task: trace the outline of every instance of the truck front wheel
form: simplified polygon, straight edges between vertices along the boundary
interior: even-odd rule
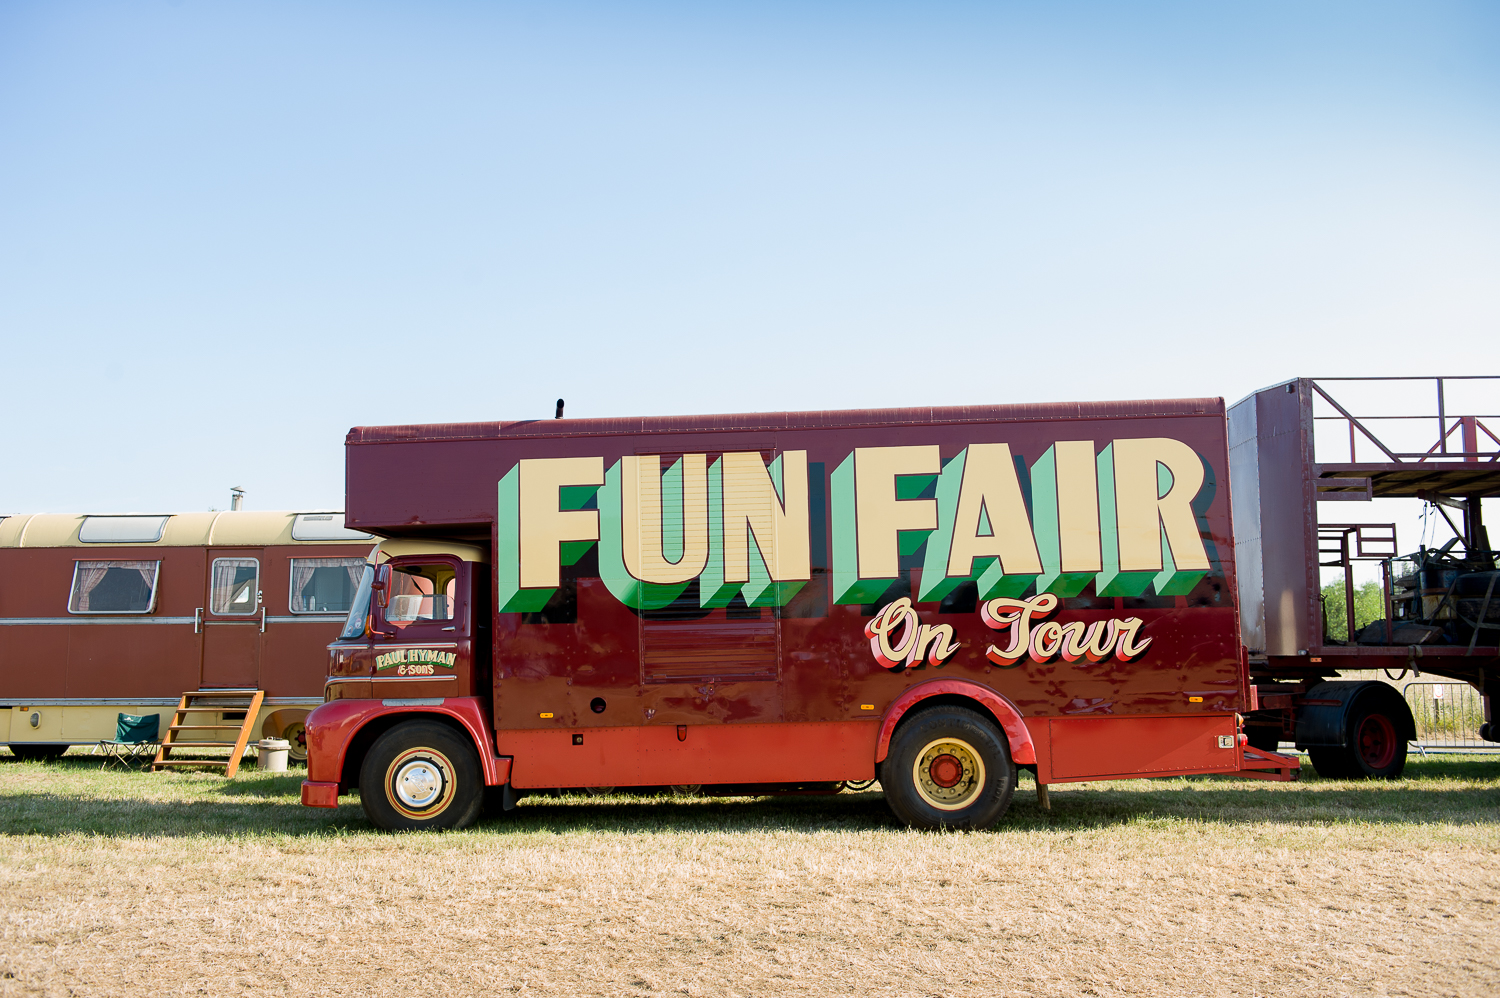
[[[459,829],[474,823],[483,807],[483,784],[478,757],[470,741],[444,724],[431,721],[408,721],[388,730],[375,741],[365,758],[360,773],[361,804],[372,823],[386,830]]]
[[[1016,773],[1005,738],[989,720],[971,708],[943,705],[922,710],[904,722],[893,736],[887,757],[880,765],[880,780],[889,808],[908,826],[925,829],[983,829],[992,826],[1007,810],[1016,786]]]

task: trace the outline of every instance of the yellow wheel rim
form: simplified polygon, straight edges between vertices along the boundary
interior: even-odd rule
[[[947,737],[929,742],[917,755],[913,768],[913,782],[918,794],[926,804],[940,810],[950,811],[959,810],[972,805],[982,793],[986,780],[986,770],[979,753],[972,745],[959,738]]]

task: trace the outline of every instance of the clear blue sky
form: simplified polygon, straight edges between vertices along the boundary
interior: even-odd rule
[[[0,2],[0,413],[5,425],[0,512],[208,509],[241,484],[255,509],[341,506],[343,433],[353,424],[547,417],[559,395],[575,416],[1203,395],[1230,397],[1296,375],[1500,372],[1500,3],[528,3]]]

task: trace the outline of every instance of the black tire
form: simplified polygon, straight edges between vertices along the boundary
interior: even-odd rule
[[[973,709],[940,704],[911,714],[896,730],[886,759],[880,765],[879,777],[888,805],[899,820],[914,828],[979,830],[991,827],[1005,814],[1016,788],[1016,774],[1006,738],[988,718]]]
[[[470,740],[446,725],[431,721],[408,721],[388,730],[375,741],[365,758],[360,771],[361,803],[370,821],[384,830],[457,829],[473,824],[481,814],[484,801],[484,786],[478,756]]]
[[[64,745],[42,744],[20,744],[12,743],[8,746],[16,759],[24,761],[54,761],[62,757],[70,746]]]
[[[1344,747],[1309,748],[1310,760],[1321,777],[1336,779],[1398,779],[1404,771],[1408,747],[1404,733],[1409,722],[1392,705],[1393,698],[1366,697],[1356,701],[1348,714],[1344,733],[1346,743]]]

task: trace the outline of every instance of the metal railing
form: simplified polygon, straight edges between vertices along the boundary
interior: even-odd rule
[[[1411,745],[1422,752],[1455,750],[1500,752],[1500,744],[1479,738],[1479,728],[1484,721],[1482,697],[1468,683],[1446,683],[1414,682],[1406,685],[1403,692],[1416,724],[1416,738]]]
[[[1500,376],[1473,375],[1442,377],[1332,378],[1308,379],[1315,405],[1314,423],[1327,430],[1341,423],[1337,436],[1347,435],[1348,461],[1404,464],[1465,463],[1492,463],[1500,461],[1500,433],[1490,427],[1500,425],[1500,415],[1492,411],[1459,416],[1453,413],[1452,390],[1462,388],[1459,407],[1494,405]],[[1323,444],[1332,444],[1332,435],[1318,434]],[[1334,455],[1320,455],[1316,459],[1326,464]],[[1376,398],[1368,397],[1370,391],[1379,392]],[[1347,397],[1352,394],[1361,395],[1357,400]]]

